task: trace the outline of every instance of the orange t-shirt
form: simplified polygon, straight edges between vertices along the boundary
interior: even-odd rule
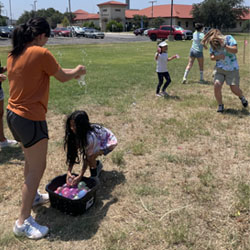
[[[8,75],[9,85],[9,89],[10,95],[7,108],[17,114],[27,119],[37,121],[41,121],[45,120],[47,109],[48,104],[49,90],[50,76],[54,75],[58,71],[60,67],[56,60],[49,50],[45,48],[37,46],[31,46],[26,49],[21,55],[16,58],[9,56],[7,62]]]

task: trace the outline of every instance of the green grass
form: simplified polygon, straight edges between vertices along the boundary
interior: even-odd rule
[[[39,222],[50,227],[51,233],[48,238],[35,242],[24,239],[16,239],[12,234],[12,229],[21,201],[19,193],[23,182],[22,174],[24,159],[20,148],[5,149],[0,151],[0,162],[3,173],[0,178],[0,207],[2,223],[0,227],[0,249],[93,249],[108,250],[177,249],[249,249],[249,158],[250,154],[249,133],[249,109],[242,109],[240,101],[230,92],[228,86],[223,86],[223,96],[227,110],[224,114],[217,114],[211,75],[215,63],[210,61],[208,51],[205,51],[205,77],[210,84],[198,84],[199,72],[197,61],[193,66],[186,85],[180,84],[187,64],[191,41],[169,42],[169,55],[179,54],[182,58],[167,63],[172,80],[168,90],[170,94],[169,98],[155,98],[156,79],[154,55],[157,47],[155,42],[148,42],[63,46],[48,46],[61,65],[66,68],[71,68],[79,64],[86,64],[87,71],[86,80],[87,86],[80,88],[76,80],[65,83],[60,83],[52,77],[51,82],[48,118],[50,137],[46,171],[41,184],[41,189],[55,176],[66,173],[65,156],[63,149],[64,119],[65,115],[76,109],[84,109],[88,111],[92,121],[104,124],[116,134],[118,139],[118,146],[111,154],[102,158],[104,170],[101,176],[101,187],[97,192],[96,203],[88,212],[77,218],[65,215],[47,205],[40,208],[35,214]],[[249,100],[250,91],[249,70],[249,51],[247,51],[247,63],[243,64],[243,43],[244,35],[235,35],[239,47],[238,59],[240,66],[241,86]],[[0,56],[3,66],[9,48],[0,48]],[[7,103],[8,93],[8,81],[3,84]],[[77,165],[74,169],[77,173],[81,166]],[[5,133],[10,134],[7,128]]]

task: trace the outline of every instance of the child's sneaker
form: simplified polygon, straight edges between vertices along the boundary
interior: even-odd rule
[[[0,148],[8,147],[16,145],[18,142],[15,140],[6,139],[5,141],[1,142],[0,143]]]
[[[186,78],[183,78],[182,84],[186,84],[187,80]]]
[[[221,112],[220,113],[224,112],[224,105],[222,104],[218,106],[218,108],[217,112]]]
[[[162,91],[160,94],[165,97],[169,96],[169,95],[166,91]]]
[[[241,100],[243,107],[247,108],[246,107],[248,106],[248,102],[245,98],[244,96],[239,99]]]
[[[43,194],[41,194],[38,190],[35,197],[35,198],[32,205],[33,207],[36,206],[44,204],[48,202],[49,200],[49,195],[47,193]]]
[[[157,98],[158,97],[162,97],[163,96],[159,93],[156,93]]]
[[[33,218],[31,215],[30,217],[25,220],[23,224],[24,225],[19,226],[18,223],[18,219],[15,223],[14,228],[13,226],[13,231],[16,236],[25,236],[29,238],[30,239],[40,239],[47,235],[48,231],[49,231],[48,227],[39,225]]]

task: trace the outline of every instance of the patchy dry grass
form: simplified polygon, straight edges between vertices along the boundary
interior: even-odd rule
[[[113,105],[93,102],[86,103],[79,101],[75,108],[84,109],[89,113],[91,121],[100,122],[114,131],[119,141],[119,146],[109,156],[101,158],[105,167],[101,177],[102,187],[98,190],[96,204],[84,215],[76,217],[65,215],[47,205],[32,212],[39,223],[50,226],[50,236],[36,242],[25,239],[18,239],[13,236],[12,227],[17,215],[21,203],[20,191],[22,184],[23,156],[19,147],[1,150],[0,205],[1,224],[0,229],[0,249],[101,249],[105,250],[186,249],[208,249],[215,250],[234,249],[245,250],[250,248],[249,235],[250,160],[249,125],[249,110],[243,110],[238,99],[231,94],[228,87],[224,86],[223,94],[227,110],[224,114],[217,114],[212,84],[199,85],[195,81],[198,69],[193,69],[189,84],[183,86],[179,84],[184,68],[180,66],[179,76],[174,70],[170,71],[173,81],[169,90],[171,98],[161,99],[154,97],[155,85],[145,91],[140,87],[133,86],[133,94],[129,91]],[[51,111],[47,114],[50,133],[49,150],[46,171],[39,189],[43,190],[46,184],[56,176],[66,172],[65,157],[62,146],[65,115]],[[240,53],[239,60],[242,69],[241,86],[249,100],[250,98],[249,57],[246,65],[242,65]],[[212,63],[206,57],[206,79],[211,81]],[[151,45],[137,44],[138,50]]]

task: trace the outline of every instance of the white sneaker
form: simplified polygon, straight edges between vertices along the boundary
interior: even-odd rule
[[[35,198],[32,205],[33,207],[35,206],[44,204],[48,202],[49,200],[49,195],[47,193],[43,194],[41,194],[38,190],[35,197]]]
[[[186,84],[187,83],[187,79],[185,78],[183,78],[182,84]]]
[[[5,141],[1,142],[0,143],[0,148],[2,148],[12,146],[17,144],[18,142],[15,140],[6,139]]]
[[[48,231],[49,231],[48,227],[39,225],[33,218],[31,215],[30,217],[25,220],[23,224],[24,225],[19,226],[18,223],[18,219],[15,223],[14,228],[13,226],[13,231],[16,236],[25,236],[29,238],[30,239],[38,239],[42,238],[47,235]]]

